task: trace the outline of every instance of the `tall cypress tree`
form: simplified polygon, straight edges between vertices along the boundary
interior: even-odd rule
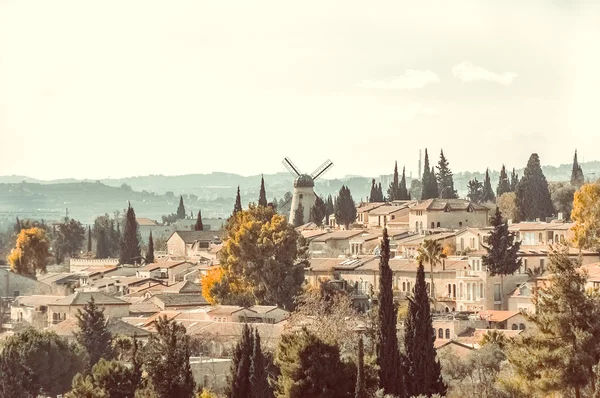
[[[364,345],[362,336],[360,335],[358,345],[358,354],[357,373],[357,377],[355,391],[355,398],[367,398],[366,383],[365,377],[364,360]]]
[[[409,200],[410,198],[409,192],[407,188],[406,182],[405,171],[405,167],[403,167],[402,177],[399,186],[399,200]]]
[[[141,257],[141,253],[138,234],[138,226],[134,210],[129,203],[129,206],[126,215],[125,226],[119,259],[119,264],[131,264],[138,263]]]
[[[396,160],[393,175],[393,179],[388,188],[387,193],[387,199],[391,202],[395,200],[399,200],[401,199],[399,175],[398,170],[397,162]]]
[[[499,197],[505,193],[511,192],[511,184],[507,174],[506,171],[505,165],[503,163],[501,170],[498,184],[496,192],[498,198]]]
[[[78,323],[79,330],[75,335],[78,342],[86,351],[89,357],[88,369],[91,369],[101,358],[112,359],[111,333],[106,329],[106,318],[102,309],[99,308],[92,297],[88,303],[84,306],[83,310],[78,310],[76,316]]]
[[[486,169],[485,179],[484,180],[482,192],[482,202],[495,202],[495,195],[492,187],[490,178],[489,173],[489,169]]]
[[[457,193],[454,189],[453,174],[449,167],[449,163],[445,157],[443,150],[441,150],[440,157],[437,167],[438,170],[436,174],[437,185],[440,198],[450,199],[454,199],[458,197]]]
[[[264,183],[264,178],[265,177],[261,176],[261,182],[260,189],[259,193],[258,206],[262,206],[266,207],[268,203],[267,201],[265,188]]]
[[[385,200],[382,189],[381,181],[379,184],[378,182],[377,192],[378,202],[384,202]]]
[[[381,244],[381,255],[379,264],[380,280],[380,287],[378,295],[378,321],[379,325],[377,339],[377,362],[379,366],[379,386],[387,394],[403,396],[404,390],[404,383],[397,337],[397,311],[393,301],[392,280],[392,271],[389,265],[390,251],[389,240],[387,228],[384,228]]]
[[[510,185],[510,191],[512,192],[516,192],[517,186],[519,182],[519,177],[514,168],[513,169],[511,174]]]
[[[534,220],[538,218],[545,221],[545,218],[551,216],[554,210],[549,190],[547,181],[542,171],[539,158],[537,154],[533,153],[530,157],[522,178],[517,186],[516,195],[517,212],[520,221],[525,221]]]
[[[148,243],[148,247],[146,255],[146,263],[153,263],[155,262],[154,249],[154,245],[153,240],[152,231],[150,231]]]
[[[584,175],[581,167],[578,162],[577,154],[577,150],[576,149],[574,156],[573,164],[572,169],[571,179],[570,181],[572,186],[578,187],[584,184]]]
[[[372,183],[368,201],[371,203],[375,202],[377,197],[375,179],[372,179]]]
[[[251,360],[254,348],[254,337],[248,325],[244,323],[241,337],[234,350],[231,366],[230,375],[228,379],[228,384],[226,388],[226,394],[228,398],[247,398],[250,394],[250,378]]]
[[[88,233],[87,248],[87,252],[90,253],[92,252],[92,235],[91,226],[88,226]]]
[[[253,350],[250,362],[250,375],[249,379],[251,388],[249,398],[273,398],[273,391],[269,384],[266,370],[267,362],[265,357],[262,351],[260,335],[257,328],[254,332]]]
[[[405,323],[405,346],[409,372],[408,377],[411,382],[409,396],[418,396],[422,394],[429,397],[433,394],[445,395],[447,388],[442,378],[440,364],[436,357],[436,351],[434,347],[435,335],[432,326],[429,297],[426,285],[423,263],[419,262],[413,296],[409,298],[409,306],[408,313]]]
[[[194,230],[197,231],[202,231],[204,230],[203,225],[201,213],[201,210],[199,210],[197,216],[197,221],[194,227]]]
[[[421,199],[424,200],[438,197],[438,190],[436,178],[434,173],[433,168],[430,168],[429,163],[428,152],[425,148],[425,154],[424,167],[422,179],[422,184]]]
[[[180,200],[177,211],[177,219],[185,219],[186,217],[186,213],[182,195],[181,197],[180,195]]]
[[[236,197],[233,211],[233,215],[237,214],[238,212],[242,211],[242,205],[241,203],[240,188],[238,184]]]
[[[110,250],[108,241],[105,229],[102,228],[98,230],[97,238],[96,253],[96,258],[102,259],[110,257]]]

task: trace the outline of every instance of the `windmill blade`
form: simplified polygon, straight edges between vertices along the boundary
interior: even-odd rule
[[[333,163],[328,159],[319,167],[311,174],[312,179],[315,180],[322,175],[327,171],[333,166]]]
[[[296,177],[300,176],[302,174],[301,173],[298,168],[294,165],[288,157],[285,157],[283,161],[282,162],[289,172]]]

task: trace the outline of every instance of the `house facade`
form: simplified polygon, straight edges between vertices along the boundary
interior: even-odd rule
[[[103,310],[106,317],[111,317],[120,318],[129,316],[129,309],[130,303],[100,292],[76,292],[76,293],[53,302],[48,305],[48,324],[55,324],[74,317],[93,299],[97,306]]]
[[[485,227],[488,222],[488,217],[489,209],[484,206],[462,199],[440,199],[436,198],[422,201],[410,208],[409,217],[409,225],[411,229],[417,232],[425,231],[438,228],[453,229],[457,230],[466,227]]]

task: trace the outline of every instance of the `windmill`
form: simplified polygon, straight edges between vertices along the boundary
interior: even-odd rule
[[[290,215],[288,219],[289,223],[293,223],[295,213],[301,203],[302,204],[303,210],[303,218],[306,223],[310,218],[310,213],[312,208],[315,204],[316,196],[314,189],[314,181],[321,176],[333,166],[333,163],[328,159],[312,173],[310,175],[301,173],[299,170],[287,156],[282,162],[291,174],[295,177],[294,184],[294,189],[291,201]]]

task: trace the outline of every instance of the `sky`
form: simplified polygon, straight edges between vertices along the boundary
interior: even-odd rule
[[[280,160],[288,155],[303,172],[311,172],[328,158],[335,164],[325,177],[352,175],[375,176],[392,173],[394,160],[416,176],[419,149],[428,148],[434,162],[443,148],[453,171],[499,169],[503,162],[509,167],[524,167],[530,154],[537,151],[543,164],[570,163],[576,148],[581,160],[600,160],[597,147],[600,142],[600,2],[567,1],[354,1],[307,0],[298,2],[276,0],[236,1],[128,1],[0,0],[0,175],[24,175],[40,179],[79,178],[101,179],[153,174],[174,175],[220,171],[248,175],[286,171]]]

